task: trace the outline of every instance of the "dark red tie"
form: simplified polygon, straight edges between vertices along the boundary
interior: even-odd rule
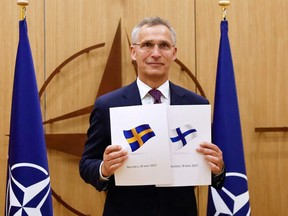
[[[155,89],[151,89],[149,92],[149,93],[154,99],[154,104],[162,103],[161,102],[161,96],[162,94],[159,90]]]

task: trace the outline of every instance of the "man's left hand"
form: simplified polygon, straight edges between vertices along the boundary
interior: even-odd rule
[[[222,173],[223,172],[224,164],[222,153],[221,149],[216,145],[212,143],[204,142],[202,143],[201,143],[199,147],[195,150],[198,150],[196,151],[203,154],[210,167],[213,174],[218,175]]]

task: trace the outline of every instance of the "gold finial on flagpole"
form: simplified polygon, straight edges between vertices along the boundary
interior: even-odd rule
[[[17,4],[20,5],[20,20],[22,20],[26,17],[25,13],[26,11],[26,7],[29,3],[29,1],[27,0],[17,0]]]
[[[221,6],[222,10],[222,16],[223,20],[226,20],[226,15],[227,9],[230,4],[230,1],[228,0],[219,0],[219,6]]]

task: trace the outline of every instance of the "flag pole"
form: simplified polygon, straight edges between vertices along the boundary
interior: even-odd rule
[[[24,20],[26,17],[25,13],[26,11],[26,7],[29,3],[29,1],[27,0],[17,0],[17,3],[20,7],[20,20]]]
[[[222,10],[222,19],[225,20],[226,20],[226,14],[228,6],[230,5],[230,1],[228,0],[219,0],[219,6],[221,6]]]

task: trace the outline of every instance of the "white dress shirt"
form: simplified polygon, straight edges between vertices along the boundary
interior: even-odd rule
[[[138,78],[137,79],[137,84],[139,91],[142,104],[143,105],[150,104],[154,104],[154,98],[148,93],[152,88],[144,83]],[[169,86],[169,82],[168,80],[158,88],[156,89],[158,90],[162,93],[161,98],[161,103],[166,103],[164,104],[170,105],[170,95]]]

